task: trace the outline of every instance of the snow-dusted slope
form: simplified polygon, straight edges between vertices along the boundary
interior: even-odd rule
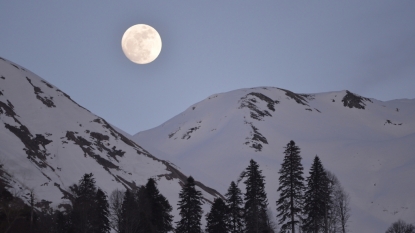
[[[17,65],[0,57],[0,181],[10,189],[18,190],[22,188],[24,196],[29,190],[33,190],[38,201],[47,200],[54,207],[63,202],[62,198],[70,185],[77,183],[83,174],[93,172],[97,185],[109,194],[116,188],[121,189],[132,188],[145,184],[150,177],[156,178],[160,190],[168,199],[174,209],[173,213],[178,221],[177,207],[178,195],[182,184],[186,177],[173,165],[165,161],[158,159],[116,130],[104,120],[78,105],[66,94],[31,72]],[[206,200],[212,201],[216,196],[221,196],[215,191],[197,182]],[[203,208],[207,211],[210,207],[207,201]]]
[[[257,161],[265,176],[270,209],[276,214],[275,201],[277,200],[278,174],[283,158],[284,147],[291,139],[301,148],[306,177],[314,157],[318,155],[327,169],[335,173],[351,197],[352,215],[350,221],[350,229],[354,232],[383,232],[393,222],[400,218],[408,222],[415,222],[415,100],[396,100],[384,102],[359,96],[348,91],[344,91],[314,94],[298,94],[282,89],[267,87],[260,88],[244,89],[213,95],[189,108],[160,126],[134,135],[134,140],[156,156],[172,162],[181,167],[184,171],[224,194],[232,181],[236,181],[239,175],[247,166],[251,158]]]

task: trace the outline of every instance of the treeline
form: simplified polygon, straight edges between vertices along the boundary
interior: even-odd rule
[[[347,232],[347,224],[350,216],[349,197],[334,174],[326,170],[318,156],[315,157],[307,177],[304,177],[301,161],[300,149],[293,140],[284,147],[284,159],[279,172],[279,186],[277,190],[280,196],[276,203],[277,216],[273,216],[268,206],[267,195],[265,189],[265,179],[257,163],[251,160],[236,182],[232,181],[224,198],[215,198],[210,210],[205,216],[207,222],[204,230],[201,223],[203,215],[202,204],[205,202],[201,192],[196,189],[194,179],[190,176],[182,187],[179,196],[178,208],[180,217],[174,229],[173,224],[172,208],[168,201],[158,190],[156,181],[150,177],[146,185],[133,190],[114,190],[109,196],[98,187],[92,174],[85,174],[78,183],[69,187],[67,198],[71,203],[62,203],[57,211],[50,208],[37,208],[43,211],[35,211],[33,192],[29,192],[30,200],[29,205],[24,203],[16,194],[12,194],[4,188],[0,188],[0,232],[85,233],[106,233],[112,230],[118,233],[165,233],[169,232],[184,233],[274,233],[278,232],[343,233]],[[243,194],[238,186],[241,181],[246,189]],[[394,224],[395,229],[402,226]],[[399,232],[391,230],[392,226],[387,232]],[[279,224],[273,223],[275,218]]]
[[[290,141],[286,146],[284,152],[285,156],[279,172],[279,188],[280,196],[277,202],[278,222],[281,227],[281,232],[310,232],[314,233],[321,232],[327,233],[332,232],[340,232],[345,233],[347,230],[347,224],[350,216],[349,197],[334,174],[324,169],[321,160],[316,155],[309,171],[309,176],[304,179],[303,174],[303,167],[301,163],[300,148],[296,146],[294,141]]]
[[[128,190],[124,191],[116,190],[112,192],[109,198],[96,184],[92,173],[84,175],[78,183],[69,187],[67,198],[70,200],[70,204],[62,203],[56,211],[51,208],[39,208],[43,211],[36,211],[34,204],[33,192],[30,192],[31,200],[29,205],[25,204],[22,199],[22,195],[12,194],[4,188],[0,189],[0,232],[9,233],[107,233],[111,231],[111,228],[120,233],[165,233],[173,231],[172,222],[173,217],[170,213],[172,208],[165,197],[159,193],[154,179],[149,179],[146,185],[140,187],[135,190]]]
[[[206,233],[245,233],[304,232],[317,233],[321,232],[328,233],[346,232],[348,220],[350,216],[349,197],[334,174],[324,169],[320,159],[316,156],[310,169],[309,176],[304,179],[303,172],[303,167],[301,163],[300,148],[296,146],[294,141],[290,141],[284,149],[284,159],[279,172],[279,184],[278,191],[280,195],[276,203],[278,226],[272,221],[273,217],[268,207],[267,196],[265,190],[265,179],[257,163],[251,159],[249,166],[241,174],[237,182],[244,180],[246,190],[243,196],[236,184],[232,182],[225,197],[225,203],[220,199],[215,200],[207,217]]]

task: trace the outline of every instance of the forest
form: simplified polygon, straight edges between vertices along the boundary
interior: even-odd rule
[[[284,159],[279,170],[278,188],[279,198],[276,203],[276,216],[273,215],[268,206],[267,194],[265,190],[265,179],[258,164],[252,158],[246,169],[241,174],[236,182],[232,181],[224,198],[217,198],[212,202],[210,211],[203,216],[202,204],[207,201],[196,187],[192,176],[188,177],[179,194],[178,208],[181,219],[173,224],[172,207],[166,198],[158,191],[156,179],[149,178],[146,184],[135,189],[114,190],[108,195],[97,186],[92,173],[84,174],[77,184],[73,184],[65,192],[70,204],[61,203],[56,209],[50,208],[47,202],[35,203],[34,190],[25,190],[31,196],[28,204],[21,199],[22,191],[10,192],[3,183],[0,187],[0,232],[58,233],[106,233],[110,232],[125,233],[165,233],[169,232],[184,233],[291,233],[299,232],[320,233],[347,233],[351,211],[349,194],[344,190],[335,174],[325,169],[320,158],[316,155],[306,177],[301,161],[300,148],[291,140],[284,148]],[[399,220],[386,229],[386,233],[415,233],[415,226]],[[201,221],[204,216],[206,220],[206,225],[203,230]],[[245,185],[245,193],[238,186],[241,182]]]

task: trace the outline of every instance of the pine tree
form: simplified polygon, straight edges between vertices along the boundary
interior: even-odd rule
[[[316,233],[322,231],[328,231],[327,227],[327,219],[329,202],[330,200],[328,186],[328,180],[327,175],[320,160],[318,156],[316,156],[313,162],[312,166],[310,170],[310,175],[307,179],[307,185],[304,197],[304,208],[305,218],[303,223],[303,227],[304,231]]]
[[[179,195],[180,200],[178,204],[180,212],[181,220],[177,224],[176,233],[201,233],[201,218],[203,212],[201,207],[202,203],[202,196],[201,192],[196,190],[194,180],[191,176],[187,179],[187,183],[183,187]]]
[[[227,216],[227,211],[228,213],[227,207],[224,201],[220,198],[216,198],[211,208],[211,211],[208,213],[207,218],[206,232],[209,233],[228,233]]]
[[[265,190],[265,186],[264,177],[261,170],[259,170],[259,165],[255,161],[251,159],[250,164],[244,172],[243,171],[243,176],[247,178],[244,182],[246,186],[246,192],[244,196],[245,204],[244,211],[245,209],[245,221],[246,233],[259,233],[266,232],[270,229],[268,225],[267,206],[267,198]]]
[[[137,228],[137,232],[153,233],[156,231],[155,230],[152,226],[150,219],[153,213],[152,210],[150,201],[147,194],[146,187],[144,186],[140,186],[136,192],[135,195],[135,199],[137,203],[137,212],[138,214],[134,217],[137,218],[138,227]]]
[[[124,199],[122,204],[121,213],[121,217],[120,232],[123,233],[134,233],[138,232],[139,224],[139,218],[138,204],[136,199],[134,193],[127,189],[124,195]]]
[[[74,196],[73,204],[72,219],[72,226],[75,232],[85,233],[89,232],[93,232],[94,225],[95,207],[95,201],[96,189],[95,180],[92,173],[86,174],[80,180],[78,185],[75,184],[69,187]]]
[[[157,188],[156,183],[153,179],[150,178],[145,186],[141,186],[134,192],[127,190],[124,195],[124,198],[122,203],[120,217],[115,217],[115,221],[119,221],[120,223],[118,228],[120,233],[161,233],[170,232],[173,228],[171,222],[173,217],[170,213],[172,208],[165,197],[161,194]]]
[[[284,154],[285,154],[284,160],[279,171],[280,176],[279,179],[279,185],[278,192],[280,192],[280,197],[276,203],[279,220],[279,224],[282,224],[281,228],[281,232],[285,232],[289,231],[295,233],[295,226],[301,222],[302,204],[304,187],[303,180],[303,167],[301,163],[300,148],[296,146],[294,141],[290,141],[285,148]]]
[[[110,231],[109,212],[109,205],[108,203],[106,194],[99,188],[97,189],[95,200],[95,204],[94,229],[94,233],[106,233]]]
[[[229,232],[232,233],[242,233],[244,228],[243,223],[243,211],[242,204],[243,206],[243,201],[241,197],[241,192],[237,185],[232,181],[227,193],[225,194],[227,206],[228,206],[228,213],[227,224],[229,227]]]
[[[156,185],[157,185],[154,179],[150,178],[147,183],[145,187],[146,194],[150,209],[149,214],[149,219],[153,227],[157,233],[166,233],[173,230],[172,224],[172,220],[173,216],[169,213],[172,211],[172,208],[168,201],[159,191]]]
[[[138,218],[139,219],[138,224],[137,233],[152,233],[156,232],[150,221],[147,214],[143,211],[139,211]]]

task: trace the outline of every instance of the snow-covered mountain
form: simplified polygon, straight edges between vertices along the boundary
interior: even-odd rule
[[[175,221],[178,221],[177,202],[181,185],[188,174],[194,176],[206,200],[212,201],[216,197],[225,193],[231,181],[236,181],[239,175],[247,166],[251,158],[257,161],[265,176],[270,209],[276,215],[275,202],[278,197],[278,171],[282,162],[284,147],[291,139],[301,148],[306,177],[315,154],[319,155],[325,167],[336,175],[351,197],[352,214],[349,228],[354,232],[381,232],[399,218],[411,223],[415,221],[415,127],[415,100],[394,100],[385,102],[363,97],[348,91],[313,94],[297,94],[284,89],[265,87],[238,90],[214,95],[190,107],[182,113],[156,128],[139,133],[131,137],[77,104],[66,94],[28,70],[0,57],[0,182],[12,190],[21,190],[24,199],[28,189],[33,190],[39,203],[54,207],[63,202],[68,186],[78,182],[84,173],[94,172],[97,184],[109,194],[112,190],[129,188],[144,184],[149,177],[157,178],[160,190],[168,199],[174,209]],[[203,208],[206,214],[210,207],[207,201]]]
[[[22,198],[28,198],[27,193],[32,189],[38,202],[54,207],[63,202],[69,202],[62,199],[66,194],[69,186],[78,182],[85,173],[93,173],[97,183],[108,195],[116,188],[120,189],[133,188],[146,183],[148,178],[152,177],[156,179],[161,193],[165,195],[172,206],[176,221],[178,220],[177,203],[181,186],[187,177],[175,166],[168,162],[158,159],[140,146],[118,131],[103,119],[95,115],[77,104],[66,94],[51,84],[24,68],[0,57],[0,183],[12,191],[21,190]],[[201,182],[196,182],[197,186],[202,192],[207,201],[203,207],[206,213],[210,208],[209,202],[221,195],[214,190],[205,186]]]
[[[157,127],[134,135],[133,139],[153,154],[177,165],[187,174],[191,175],[224,194],[232,181],[236,181],[239,175],[248,165],[251,158],[257,161],[266,177],[266,188],[270,208],[276,217],[276,206],[279,171],[283,158],[284,148],[290,140],[294,140],[301,150],[305,175],[307,177],[313,157],[318,154],[326,168],[336,175],[351,198],[351,208],[350,229],[354,232],[384,232],[391,223],[400,219],[414,224],[415,217],[415,99],[394,100],[385,102],[360,96],[349,91],[343,91],[313,94],[298,94],[287,90],[270,87],[247,88],[213,95],[202,101],[191,106],[183,112]]]

